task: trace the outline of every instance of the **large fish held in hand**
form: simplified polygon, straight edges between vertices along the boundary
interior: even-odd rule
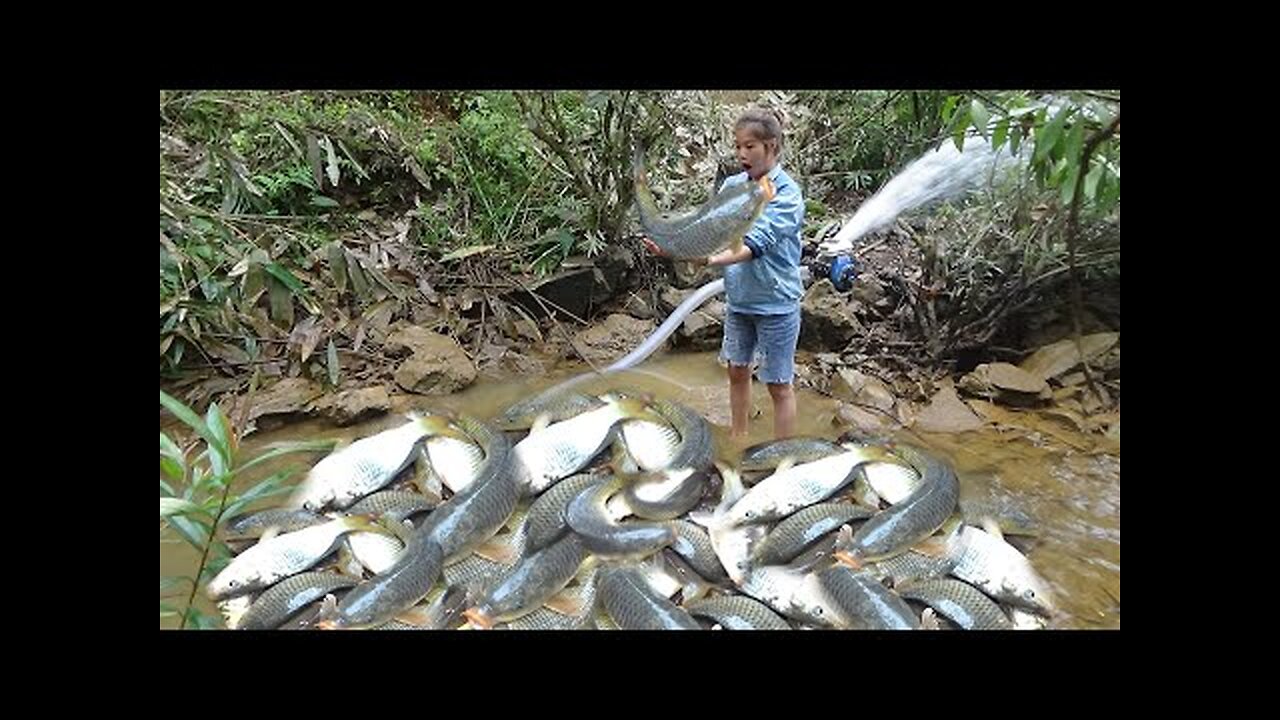
[[[675,216],[660,210],[648,185],[641,152],[637,150],[634,157],[635,192],[640,224],[645,234],[669,256],[676,259],[703,258],[726,247],[739,251],[743,246],[743,236],[752,226],[776,193],[776,189],[766,175],[758,181],[738,184],[720,189],[702,207],[683,215]]]

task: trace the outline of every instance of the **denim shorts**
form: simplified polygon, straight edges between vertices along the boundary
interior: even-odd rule
[[[776,384],[790,384],[794,377],[794,361],[801,321],[801,312],[798,307],[794,312],[777,315],[758,315],[735,312],[725,309],[724,332],[720,360],[736,367],[750,367],[754,358],[760,360],[756,376],[762,382]]]

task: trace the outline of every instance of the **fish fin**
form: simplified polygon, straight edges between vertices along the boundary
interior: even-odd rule
[[[853,537],[853,530],[851,525],[846,523],[839,528],[835,544],[835,548],[842,549],[852,547]]]
[[[407,521],[403,524],[387,517],[383,517],[375,522],[376,527],[382,534],[391,536],[396,538],[406,546],[409,542],[413,525]]]
[[[449,417],[442,415],[429,415],[415,419],[421,429],[426,432],[428,436],[439,436],[446,437],[463,442],[474,443],[472,438],[451,422]]]
[[[765,194],[766,198],[766,203],[772,200],[777,195],[777,188],[766,174],[760,178],[759,183]]]
[[[477,607],[472,607],[463,611],[463,616],[467,621],[464,626],[470,626],[470,629],[483,629],[485,630],[492,629],[496,621]]]
[[[273,539],[281,533],[281,526],[275,525],[267,527],[258,540],[259,543]]]
[[[650,587],[656,592],[665,597],[670,598],[683,589],[683,585],[668,569],[667,563],[662,553],[655,553],[641,565],[641,571]]]
[[[551,423],[551,415],[547,413],[542,413],[534,418],[527,435],[532,435],[546,429]]]
[[[485,559],[507,566],[514,565],[519,559],[519,554],[509,539],[505,540],[490,539],[475,549],[474,554]]]
[[[546,601],[543,606],[555,612],[570,617],[581,617],[587,608],[587,596],[578,588],[562,591]]]
[[[336,629],[338,620],[340,615],[337,605],[337,600],[335,594],[326,594],[321,604],[321,607],[316,619],[316,627],[325,630]]]
[[[921,615],[920,629],[924,630],[941,630],[933,608],[925,608]]]
[[[980,524],[983,530],[994,537],[1000,540],[1004,540],[1004,534],[996,520],[989,516],[983,516],[980,520]]]
[[[796,459],[792,456],[787,456],[782,458],[775,469],[774,474],[782,473],[796,465]]]
[[[833,552],[832,557],[836,562],[856,570],[861,570],[865,566],[862,561],[852,554],[843,550],[837,550]]]
[[[609,518],[616,522],[621,520],[633,514],[633,510],[627,500],[623,493],[617,493],[611,497],[606,502],[606,511]]]
[[[394,617],[395,620],[417,627],[427,627],[431,621],[431,617],[429,611],[429,607],[420,605],[404,611]]]
[[[364,567],[355,557],[349,548],[348,541],[344,540],[338,549],[338,557],[336,566],[339,574],[359,581],[363,581],[363,575]]]
[[[932,536],[912,546],[910,550],[932,558],[941,558],[947,555],[949,545],[947,537],[942,537]]]

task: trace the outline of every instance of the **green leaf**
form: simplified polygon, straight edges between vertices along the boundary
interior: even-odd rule
[[[1079,163],[1082,151],[1084,130],[1085,123],[1083,118],[1077,118],[1077,120],[1073,125],[1067,137],[1065,150],[1066,156],[1070,159],[1072,163]]]
[[[269,451],[257,457],[238,468],[236,473],[241,473],[265,461],[288,454],[302,452],[330,452],[336,443],[335,439],[316,441],[280,442],[269,446]]]
[[[1100,163],[1094,163],[1092,168],[1086,176],[1084,187],[1085,197],[1090,200],[1096,200],[1099,181],[1105,171],[1104,166]]]
[[[168,457],[162,457],[160,460],[160,469],[163,474],[175,482],[180,482],[184,476],[184,471],[183,467]],[[163,484],[163,480],[160,482]]]
[[[1060,138],[1064,124],[1070,112],[1070,108],[1063,108],[1042,130],[1036,133],[1034,158],[1035,162],[1041,162],[1048,157]]]
[[[973,125],[983,137],[987,137],[988,130],[989,112],[979,99],[974,98],[970,104],[970,115]]]
[[[1061,201],[1064,207],[1070,204],[1074,195],[1075,187],[1080,168],[1078,164],[1069,164],[1064,176],[1061,186]]]
[[[183,580],[190,580],[190,578],[184,577],[161,577],[159,580],[159,590],[163,591],[168,588],[176,586]]]
[[[492,250],[496,245],[470,245],[450,252],[440,258],[441,263],[460,259]]]
[[[345,146],[339,138],[337,144],[344,154],[352,164],[360,175],[365,179],[372,179],[356,160],[352,154]]]
[[[225,475],[233,464],[234,438],[230,432],[227,421],[215,402],[210,404],[205,418],[206,426],[218,443],[211,448],[212,452],[210,457],[214,475]]]
[[[179,465],[185,466],[185,458],[183,453],[176,443],[163,432],[160,432],[160,451],[162,455],[172,460]]]
[[[346,251],[347,261],[346,265],[351,279],[353,289],[357,297],[363,299],[367,297],[369,290],[369,283],[363,272],[359,259],[350,250]]]
[[[293,296],[291,292],[284,284],[273,279],[270,284],[270,295],[271,315],[273,320],[285,328],[291,328],[294,323]]]
[[[168,518],[171,527],[185,540],[197,550],[203,550],[205,541],[207,536],[198,525],[186,518],[178,515],[173,515]]]
[[[326,168],[330,182],[335,187],[339,184],[340,176],[340,170],[338,164],[338,160],[332,142],[328,136],[324,136],[320,141],[320,145],[325,149],[327,157]]]
[[[330,383],[333,387],[337,387],[340,376],[340,366],[338,356],[335,345],[331,337],[328,342],[327,355],[327,360],[328,372]]]
[[[347,283],[347,269],[345,251],[340,241],[334,241],[327,246],[326,251],[331,275],[335,285],[340,293],[345,292]]]
[[[949,124],[955,109],[960,99],[958,95],[947,96],[941,108],[941,118],[944,124]]]
[[[160,507],[160,517],[166,517],[179,514],[188,514],[196,512],[204,512],[203,508],[189,501],[181,499],[168,497],[159,497]]]
[[[962,152],[964,143],[965,133],[968,127],[970,114],[969,108],[965,107],[960,110],[953,118],[954,123],[952,131],[952,138],[958,150]]]
[[[998,150],[1002,147],[1006,138],[1009,127],[1009,117],[1004,117],[998,121],[994,130],[992,138],[992,145],[993,149]]]
[[[180,401],[161,390],[160,395],[160,403],[176,417],[194,430],[210,445],[216,445],[218,440],[209,430],[197,414]]]
[[[1010,142],[1010,146],[1012,153],[1016,155],[1018,152],[1021,144],[1022,136],[1022,129],[1020,125],[1014,124],[1010,129],[1010,134],[1009,138]]]
[[[300,292],[305,290],[305,286],[291,273],[285,268],[274,262],[264,263],[263,268],[274,277],[286,286],[290,290],[296,292]]]
[[[265,498],[291,492],[294,488],[282,485],[284,481],[293,474],[294,470],[286,470],[274,474],[253,486],[250,490],[228,503],[220,519],[230,518],[234,517],[255,501]]]
[[[176,496],[177,494],[170,485],[164,482],[164,480],[160,480],[160,490],[167,493],[171,497]]]
[[[313,195],[310,201],[311,204],[318,207],[335,208],[340,207],[340,203],[326,196],[320,195]]]
[[[196,629],[205,630],[220,629],[222,626],[222,621],[218,618],[200,612],[193,608],[192,611],[191,625]]]
[[[322,188],[324,178],[320,145],[314,136],[307,134],[306,138],[308,162],[312,171],[312,177],[316,188]]]

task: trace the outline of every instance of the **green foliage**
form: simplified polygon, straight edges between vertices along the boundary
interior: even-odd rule
[[[203,418],[175,398],[161,391],[160,404],[196,433],[198,440],[186,449],[180,448],[165,432],[160,432],[160,507],[161,529],[168,527],[200,553],[200,563],[193,577],[160,577],[161,617],[179,616],[179,628],[193,627],[200,628],[217,627],[219,621],[201,613],[193,604],[196,593],[226,564],[231,552],[217,536],[217,528],[253,503],[289,491],[284,483],[295,470],[287,469],[271,474],[242,492],[233,492],[233,483],[247,471],[265,462],[293,453],[326,451],[333,446],[330,442],[281,443],[245,463],[240,460],[238,434],[215,402]],[[180,607],[162,601],[184,597],[185,605]]]
[[[1119,93],[1114,93],[1114,102],[1096,93],[1071,92],[1059,94],[1053,101],[1032,98],[1028,93],[1005,92],[992,94],[988,100],[971,99],[969,115],[944,116],[958,147],[962,148],[966,132],[990,136],[993,147],[999,150],[1007,141],[1014,152],[1019,152],[1022,142],[1029,139],[1032,143],[1029,171],[1041,189],[1053,190],[1064,208],[1072,203],[1079,179],[1083,175],[1081,206],[1083,212],[1106,216],[1120,201],[1120,140],[1118,132],[1108,135],[1105,131],[1119,110]],[[1084,151],[1090,137],[1099,138],[1086,159]],[[964,103],[960,95],[948,97],[946,107]],[[988,103],[997,108],[988,114]]]

